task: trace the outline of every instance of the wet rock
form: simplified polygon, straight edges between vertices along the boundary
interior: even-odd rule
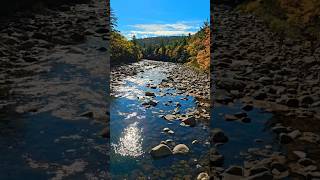
[[[171,114],[167,114],[169,115],[165,115],[163,118],[166,120],[171,121],[176,119],[176,116]]]
[[[205,172],[200,173],[197,177],[197,180],[209,180],[210,178],[210,176]]]
[[[314,161],[308,158],[303,158],[299,160],[298,163],[303,166],[308,166],[313,165],[316,163]]]
[[[279,125],[277,126],[276,126],[271,129],[273,132],[278,134],[283,133],[287,133],[287,128],[283,126]]]
[[[224,156],[219,153],[216,149],[212,148],[211,148],[209,153],[210,165],[215,167],[217,166],[219,167],[223,165],[224,161]]]
[[[189,152],[189,148],[184,144],[179,144],[175,146],[173,150],[173,154],[187,154]]]
[[[293,155],[294,153],[299,159],[306,158],[306,153],[302,151],[293,151]]]
[[[223,178],[221,179],[226,180],[231,180],[240,179],[238,180],[244,179],[244,172],[242,167],[238,166],[232,166],[230,167],[226,170],[225,171],[222,175]]]
[[[105,128],[99,133],[100,135],[101,136],[104,138],[110,138],[110,129],[109,128]]]
[[[319,135],[312,132],[303,132],[301,136],[300,138],[299,136],[299,140],[308,141],[306,142],[315,143],[319,143],[320,141],[320,137]]]
[[[155,93],[151,92],[145,92],[145,96],[150,96],[154,97],[155,95]]]
[[[228,138],[222,130],[218,128],[214,128],[211,132],[212,140],[213,143],[224,143],[228,142]]]
[[[252,105],[246,105],[241,108],[245,111],[250,111],[254,108],[253,107]]]
[[[235,121],[239,119],[240,118],[238,118],[234,115],[230,115],[228,114],[224,116],[224,119],[227,121]]]
[[[276,163],[272,163],[271,165],[272,171],[273,176],[277,178],[277,179],[281,179],[287,177],[289,174],[288,168],[284,165],[280,163],[274,162]]]
[[[293,140],[289,135],[285,133],[281,133],[279,137],[281,145],[282,144],[287,144],[293,141]]]
[[[145,106],[155,106],[159,103],[158,102],[154,100],[150,100],[148,101],[143,103],[142,105]]]
[[[195,117],[186,117],[188,118],[184,118],[182,121],[183,124],[184,122],[184,124],[192,127],[196,126],[196,122],[197,124]]]
[[[171,139],[167,139],[165,142],[165,144],[174,144],[174,141]]]
[[[168,146],[163,144],[160,144],[156,146],[151,149],[150,153],[152,157],[157,158],[165,157],[171,155],[172,155],[172,151],[171,150]]]
[[[173,132],[172,130],[168,128],[164,128],[163,131],[164,132],[168,133],[169,134],[174,134],[174,130]]]
[[[83,117],[93,118],[94,117],[94,113],[91,111],[87,111],[81,114],[79,115]]]
[[[252,120],[248,117],[243,117],[245,118],[241,118],[240,121],[244,123],[250,123],[251,121]]]
[[[293,139],[296,139],[301,136],[302,133],[298,130],[295,130],[287,134],[289,136]]]
[[[235,113],[234,116],[240,119],[242,118],[246,118],[247,117],[247,113],[243,112],[237,112],[239,113]]]
[[[267,172],[271,171],[267,168],[265,167],[251,167],[253,168],[249,169],[248,176],[252,176],[266,172]]]
[[[273,180],[273,175],[269,172],[264,172],[248,177],[247,180]]]
[[[309,107],[312,103],[313,105],[314,101],[313,97],[312,97],[308,95],[307,96],[303,96],[299,98],[300,104],[302,107]]]

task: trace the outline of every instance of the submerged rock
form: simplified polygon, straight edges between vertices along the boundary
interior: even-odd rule
[[[105,138],[110,138],[110,129],[109,128],[105,128],[100,132],[100,136],[104,137]]]
[[[219,153],[215,148],[211,148],[210,151],[209,155],[210,161],[210,165],[215,167],[217,166],[219,167],[223,165],[224,160],[224,156]]]
[[[151,100],[146,102],[145,102],[141,105],[146,106],[155,106],[159,103],[157,101]]]
[[[228,138],[223,131],[224,130],[222,130],[218,128],[214,128],[211,132],[212,138],[213,139],[211,139],[213,143],[224,143],[228,142],[229,139]]]

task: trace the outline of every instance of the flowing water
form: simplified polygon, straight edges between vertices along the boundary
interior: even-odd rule
[[[272,133],[268,124],[272,117],[271,113],[264,112],[262,109],[254,108],[250,111],[246,113],[251,120],[250,124],[236,121],[227,121],[224,119],[224,115],[229,114],[235,114],[244,111],[240,108],[244,105],[238,102],[230,106],[224,105],[220,105],[213,108],[211,112],[212,116],[211,121],[211,128],[219,128],[223,130],[228,137],[229,141],[222,145],[217,147],[218,151],[224,156],[224,166],[228,167],[231,165],[243,165],[243,163],[246,159],[248,151],[248,149],[263,149],[267,146],[271,145],[273,151],[282,151],[276,139],[276,135]]]
[[[167,73],[171,71],[174,66],[172,63],[147,61],[143,61],[134,64],[133,66],[139,66],[143,68],[136,75],[124,77],[114,88],[112,86],[114,98],[111,102],[111,120],[110,124],[111,132],[111,138],[110,173],[114,179],[119,179],[123,178],[134,179],[140,176],[153,178],[166,179],[169,177],[173,177],[178,174],[195,176],[199,165],[197,166],[202,156],[208,152],[209,146],[208,140],[209,130],[207,126],[199,123],[196,127],[185,127],[180,125],[181,122],[177,120],[170,122],[162,118],[162,115],[171,114],[176,107],[176,103],[181,103],[180,113],[183,114],[196,109],[197,105],[194,97],[178,94],[175,88],[151,88],[148,84],[159,85],[161,81],[167,77]],[[190,153],[186,155],[173,155],[163,158],[157,159],[153,159],[149,153],[151,148],[168,139],[172,139],[176,144],[186,144],[190,149]],[[158,102],[155,107],[145,107],[141,104],[148,99],[152,99]],[[174,131],[174,136],[161,132],[167,127]],[[156,96],[152,98],[144,96],[146,91],[150,92],[154,92]],[[199,144],[192,144],[192,140],[198,140]]]

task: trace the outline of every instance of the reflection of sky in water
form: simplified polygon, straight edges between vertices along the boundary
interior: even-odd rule
[[[143,92],[136,87],[132,86],[131,87],[129,86],[124,86],[122,85],[118,87],[117,92],[118,94],[114,96],[117,97],[124,97],[129,99],[134,100],[138,97],[143,95]]]
[[[124,82],[117,82],[118,84],[116,89],[113,89],[116,93],[115,97],[123,97],[131,100],[135,100],[139,97],[140,97],[144,96],[144,91],[138,88],[148,83],[155,84],[159,84],[166,76],[163,72],[163,68],[157,67],[159,68],[154,68],[153,66],[149,66],[149,71],[143,72],[145,73],[140,74],[141,76],[126,77],[123,81]],[[153,80],[151,82],[150,78],[151,79]],[[155,78],[155,74],[157,75]]]
[[[140,156],[144,153],[142,149],[142,144],[143,140],[142,135],[142,128],[141,130],[138,126],[138,122],[133,122],[135,123],[131,124],[123,130],[123,133],[122,133],[118,143],[116,144],[112,144],[112,145],[114,149],[115,153],[119,154],[123,156],[127,156],[136,157]],[[131,115],[133,114],[129,114],[128,117]]]

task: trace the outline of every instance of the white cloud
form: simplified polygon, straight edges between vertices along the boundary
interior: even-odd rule
[[[130,25],[131,28],[132,26],[132,30],[125,32],[126,36],[126,37],[130,38],[134,35],[138,37],[138,38],[142,38],[156,36],[173,36],[184,35],[193,34],[198,30],[199,26],[199,22],[194,21],[192,22],[188,22],[184,21],[186,22],[179,22],[172,24],[140,24]]]

